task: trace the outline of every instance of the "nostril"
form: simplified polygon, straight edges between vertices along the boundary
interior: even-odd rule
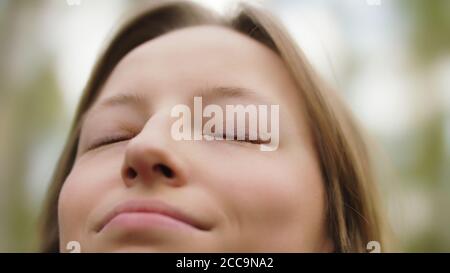
[[[132,168],[128,168],[127,171],[126,176],[127,174],[127,178],[132,179],[136,178],[137,174],[137,172]]]
[[[173,171],[170,168],[163,164],[158,164],[153,167],[154,171],[159,171],[163,173],[163,175],[167,177],[168,178],[173,178],[175,175]]]

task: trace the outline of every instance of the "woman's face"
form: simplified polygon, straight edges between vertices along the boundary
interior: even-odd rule
[[[79,241],[82,252],[112,251],[153,252],[231,252],[328,251],[333,249],[326,227],[325,191],[313,145],[303,112],[301,100],[292,78],[279,57],[269,49],[248,37],[228,29],[214,26],[186,28],[166,34],[141,45],[126,55],[115,68],[105,83],[98,98],[86,115],[82,126],[76,161],[62,188],[59,200],[60,251],[65,251],[68,241]],[[279,145],[275,151],[261,151],[259,143],[240,141],[175,140],[171,133],[171,127],[178,118],[171,116],[172,108],[178,104],[190,105],[193,116],[193,100],[194,96],[202,96],[203,106],[217,104],[225,109],[225,105],[279,105]]]

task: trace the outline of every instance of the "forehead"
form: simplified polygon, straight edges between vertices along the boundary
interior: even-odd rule
[[[199,26],[185,28],[168,33],[146,42],[136,48],[126,55],[119,64],[119,66],[124,66],[138,60],[145,61],[150,61],[156,64],[163,65],[172,65],[176,64],[180,69],[186,66],[190,68],[202,67],[202,65],[233,65],[241,66],[246,62],[260,63],[267,65],[282,65],[280,59],[273,51],[252,38],[233,30],[224,27],[216,26]]]
[[[164,94],[176,93],[182,90],[185,94],[190,90],[197,90],[205,85],[239,86],[250,89],[256,89],[266,95],[271,95],[273,89],[292,89],[292,83],[283,62],[276,53],[257,41],[245,35],[233,30],[218,26],[197,26],[174,31],[163,35],[142,44],[131,51],[120,61],[111,74],[105,86],[107,91],[103,91],[100,97],[130,90],[143,89],[150,90],[164,89]]]

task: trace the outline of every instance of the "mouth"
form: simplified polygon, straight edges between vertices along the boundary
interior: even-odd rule
[[[157,226],[167,228],[188,228],[202,231],[206,231],[210,230],[210,227],[196,219],[169,205],[161,201],[155,200],[131,200],[120,204],[108,213],[106,215],[95,228],[95,231],[99,233],[111,227],[116,226],[135,229],[140,228],[146,229],[152,226]]]

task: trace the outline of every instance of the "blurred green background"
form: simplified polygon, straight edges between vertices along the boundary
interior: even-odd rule
[[[256,1],[280,17],[318,71],[333,86],[341,91],[357,117],[381,146],[380,166],[383,172],[381,183],[383,201],[400,251],[423,252],[450,252],[450,12],[450,1],[444,0],[272,0]],[[0,252],[36,251],[37,235],[36,224],[47,186],[58,156],[63,146],[76,105],[94,62],[103,44],[122,14],[140,1],[110,0],[81,0],[80,5],[71,5],[65,0],[36,1],[32,0],[0,0]],[[220,12],[233,5],[234,1],[218,0],[198,1]]]

